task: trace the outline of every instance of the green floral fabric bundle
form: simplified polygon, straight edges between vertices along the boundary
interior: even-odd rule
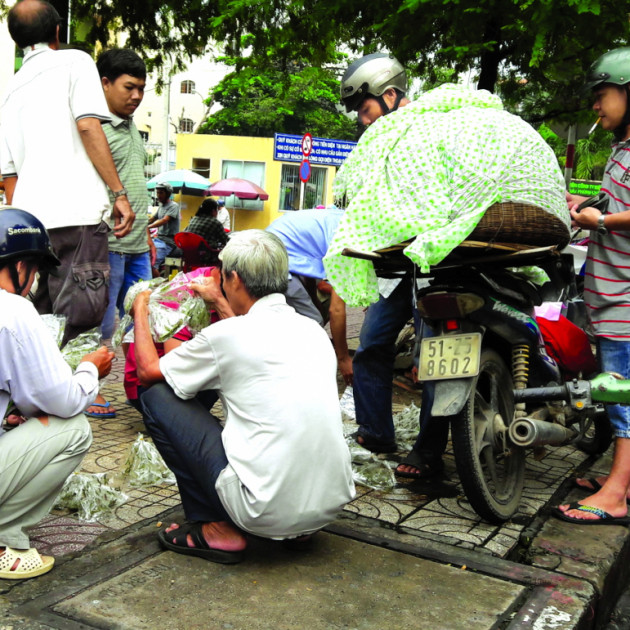
[[[416,238],[403,252],[425,272],[441,261],[472,232],[490,205],[508,201],[535,205],[562,219],[569,230],[570,220],[564,195],[564,181],[552,150],[529,124],[504,110],[500,98],[484,90],[474,91],[458,85],[448,84],[425,93],[416,101],[379,119],[369,127],[338,173],[333,189],[337,199],[345,198],[347,208],[324,260],[328,279],[343,299],[352,306],[365,306],[378,300],[379,292],[372,262],[341,256],[345,246],[362,251],[372,251]]]

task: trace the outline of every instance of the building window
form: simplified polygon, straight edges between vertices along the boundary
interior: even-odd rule
[[[265,169],[265,163],[261,162],[238,161],[224,160],[222,164],[222,178],[239,178],[249,180],[264,189]],[[226,207],[240,208],[252,210],[262,210],[264,201],[260,200],[251,200],[239,199],[233,195],[226,197]]]
[[[196,173],[200,175],[209,179],[210,175],[210,159],[202,158],[192,158],[192,166],[191,170]]]
[[[186,118],[181,118],[179,124],[179,133],[192,133],[194,128],[194,124],[193,120]]]
[[[280,203],[280,210],[290,211],[300,209],[300,203],[301,181],[299,177],[299,165],[295,164],[283,164],[281,172]],[[319,167],[311,167],[311,174],[309,180],[304,186],[304,196],[302,207],[307,209],[314,208],[318,205],[324,205],[326,185],[326,173],[327,169]]]
[[[180,93],[185,94],[191,94],[195,92],[195,82],[191,80],[185,80],[181,82],[180,87]]]

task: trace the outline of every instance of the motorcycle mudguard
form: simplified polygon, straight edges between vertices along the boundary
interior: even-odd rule
[[[474,378],[463,378],[461,379],[455,379],[435,381],[435,392],[431,415],[440,417],[453,415],[460,412],[468,399],[472,390]]]

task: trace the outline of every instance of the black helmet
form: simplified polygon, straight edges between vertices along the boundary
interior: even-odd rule
[[[60,265],[60,261],[53,251],[47,231],[41,222],[33,215],[23,210],[12,207],[2,207],[0,211],[0,264],[13,260],[28,258],[38,259],[40,267],[55,267]]]
[[[379,97],[389,88],[394,88],[405,94],[407,87],[405,70],[398,60],[392,56],[384,53],[372,53],[353,62],[344,73],[341,83],[341,101],[346,107],[347,113],[356,110],[367,95]]]
[[[586,81],[583,87],[584,91],[589,91],[601,84],[606,83],[614,84],[620,86],[630,83],[630,47],[622,47],[610,51],[600,56],[591,66],[587,74]]]

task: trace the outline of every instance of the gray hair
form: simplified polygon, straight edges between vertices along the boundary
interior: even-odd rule
[[[288,257],[286,249],[282,242],[275,234],[259,229],[250,229],[234,233],[219,256],[222,262],[222,269],[226,276],[234,272],[238,274],[250,296],[257,299],[273,293],[286,293],[288,286]]]

